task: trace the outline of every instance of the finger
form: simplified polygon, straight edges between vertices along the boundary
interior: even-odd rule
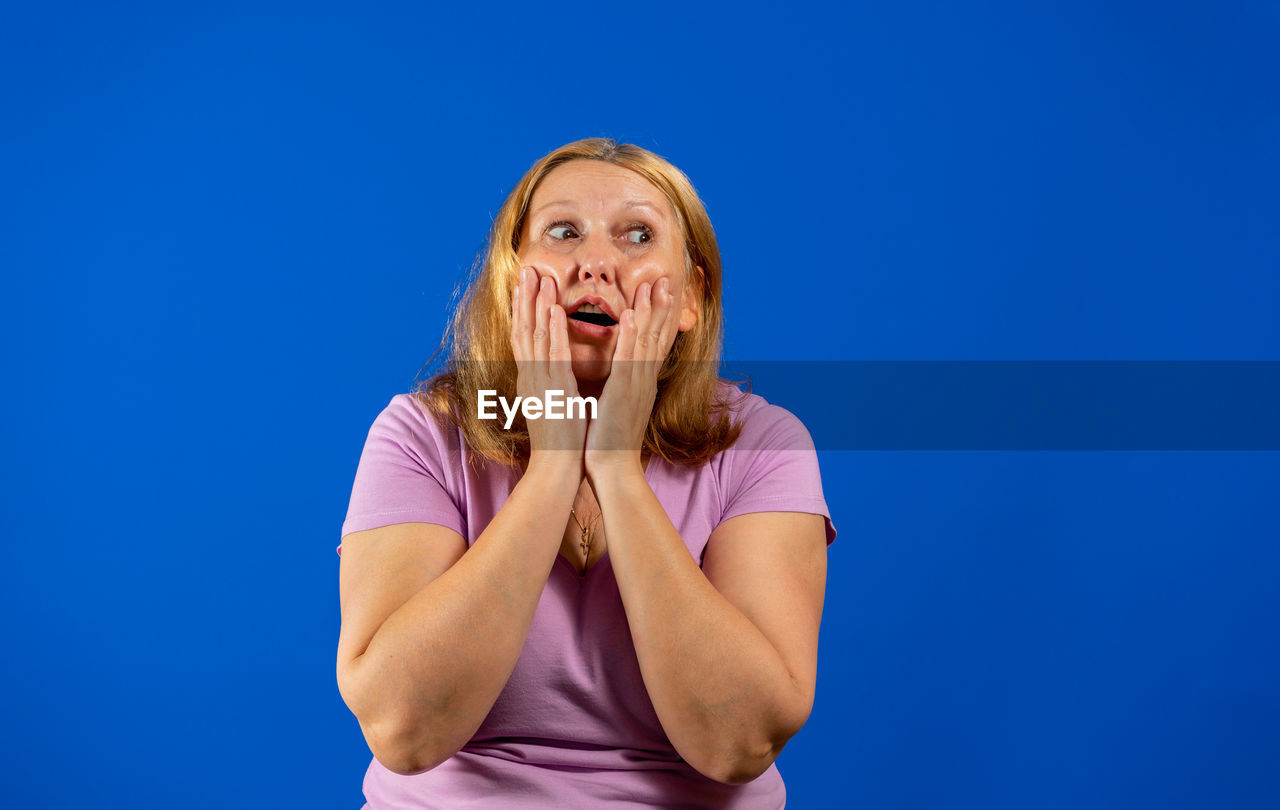
[[[544,276],[538,281],[536,303],[534,313],[534,326],[532,334],[533,356],[534,360],[544,360],[548,358],[550,337],[550,327],[549,320],[550,308],[554,302],[554,284],[552,280]]]
[[[563,307],[557,304],[553,304],[550,309],[549,316],[549,344],[548,357],[552,360],[561,360],[568,359],[567,321]]]
[[[644,282],[637,290],[632,310],[632,326],[627,340],[628,356],[624,368],[629,380],[634,380],[636,373],[649,353],[648,342],[653,311],[652,297],[654,288],[652,283]]]
[[[610,373],[611,378],[615,372],[620,371],[619,362],[629,367],[635,353],[636,332],[636,314],[634,309],[626,309],[620,316],[618,337],[613,358],[613,367]]]
[[[643,349],[637,359],[649,363],[660,359],[663,348],[664,329],[670,309],[669,280],[663,276],[651,288],[648,319],[641,327],[642,331],[637,336],[638,343]]]
[[[664,313],[662,306],[662,285],[665,279],[660,279],[651,286],[648,317],[643,324],[638,325],[640,331],[637,337],[637,343],[641,350],[637,352],[637,360],[648,363],[653,360],[658,352]]]
[[[520,301],[520,286],[518,282],[513,285],[511,296],[511,321],[510,340],[514,356],[518,360],[522,360],[523,350],[520,337],[522,332],[522,325]]]
[[[531,267],[521,267],[518,286],[519,295],[516,304],[519,315],[519,331],[517,337],[520,347],[520,352],[524,360],[532,359],[533,355],[532,336],[532,331],[534,324],[534,303],[533,299],[536,292],[536,274]]]
[[[675,298],[670,289],[670,280],[665,277],[658,282],[651,334],[652,353],[648,359],[659,363],[664,360],[674,341],[678,319],[674,313]]]
[[[547,313],[548,329],[547,342],[548,378],[550,387],[568,391],[568,386],[564,385],[564,370],[568,365],[567,359],[568,349],[568,326],[564,317],[564,308],[554,302]]]
[[[643,359],[646,353],[647,348],[645,344],[648,335],[649,325],[652,315],[652,301],[653,285],[647,282],[638,288],[633,306],[636,332],[634,338],[638,345],[634,355],[636,359]]]

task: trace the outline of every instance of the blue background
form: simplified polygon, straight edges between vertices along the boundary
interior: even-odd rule
[[[579,136],[609,135],[657,150],[688,172],[708,204],[726,259],[727,356],[760,360],[1280,360],[1280,80],[1280,8],[1274,3],[1109,3],[897,3],[874,9],[810,3],[462,6],[223,3],[212,5],[7,4],[0,21],[0,262],[3,275],[4,616],[2,805],[29,808],[358,807],[368,752],[335,687],[338,534],[367,427],[393,394],[406,389],[439,340],[449,302],[504,195],[537,156]],[[1280,803],[1280,591],[1280,460],[1274,452],[822,452],[824,483],[840,536],[832,547],[816,711],[779,760],[794,807],[992,808],[1273,807]]]

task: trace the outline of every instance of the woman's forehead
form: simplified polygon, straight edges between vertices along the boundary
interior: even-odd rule
[[[654,215],[672,219],[671,205],[662,192],[643,176],[629,169],[599,160],[578,159],[558,166],[545,176],[534,191],[529,206],[530,215],[535,216],[544,208],[552,208],[558,205],[586,208],[590,211],[606,212],[618,209],[651,210]]]

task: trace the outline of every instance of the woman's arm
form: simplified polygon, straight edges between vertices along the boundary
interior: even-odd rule
[[[818,632],[825,586],[826,547],[823,517],[814,514],[781,512],[743,514],[723,522],[710,536],[704,558],[705,571],[699,568],[642,474],[641,443],[655,402],[657,371],[672,346],[677,325],[668,281],[638,287],[635,307],[622,313],[613,365],[600,400],[598,421],[588,431],[585,458],[587,473],[603,513],[610,556],[647,691],[671,743],[689,764],[713,780],[730,783],[749,781],[767,769],[786,742],[807,720],[815,692]]]
[[[679,754],[702,774],[721,782],[740,783],[756,778],[775,760],[786,741],[798,731],[809,716],[815,694],[818,634],[826,576],[826,542],[822,516],[780,512],[740,515],[721,524],[709,539],[703,570],[699,568],[641,473],[616,470],[596,474],[591,480],[604,516],[610,554],[645,685],[663,728]]]
[[[481,725],[513,671],[561,541],[562,528],[545,519],[546,514],[567,514],[579,483],[580,461],[563,470],[531,466],[488,527],[468,551],[464,538],[448,528],[415,522],[350,534],[344,538],[340,577],[342,620],[337,669],[339,691],[358,720],[373,754],[392,772],[413,773],[431,769],[458,751]]]
[[[339,690],[358,720],[374,755],[393,772],[412,773],[430,769],[459,751],[481,725],[513,671],[559,548],[569,511],[582,479],[585,420],[531,420],[529,467],[499,511],[469,550],[457,532],[428,524],[406,524],[409,528],[352,533],[345,542],[341,571],[342,621],[338,666]],[[518,394],[540,396],[552,388],[576,395],[564,310],[556,304],[554,279],[541,279],[527,266],[513,290],[511,344],[518,368]]]

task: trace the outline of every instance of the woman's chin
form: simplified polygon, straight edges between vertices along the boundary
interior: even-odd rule
[[[612,364],[612,358],[601,357],[597,358],[579,358],[575,357],[572,364],[573,372],[580,384],[594,384],[601,385],[608,378]]]

